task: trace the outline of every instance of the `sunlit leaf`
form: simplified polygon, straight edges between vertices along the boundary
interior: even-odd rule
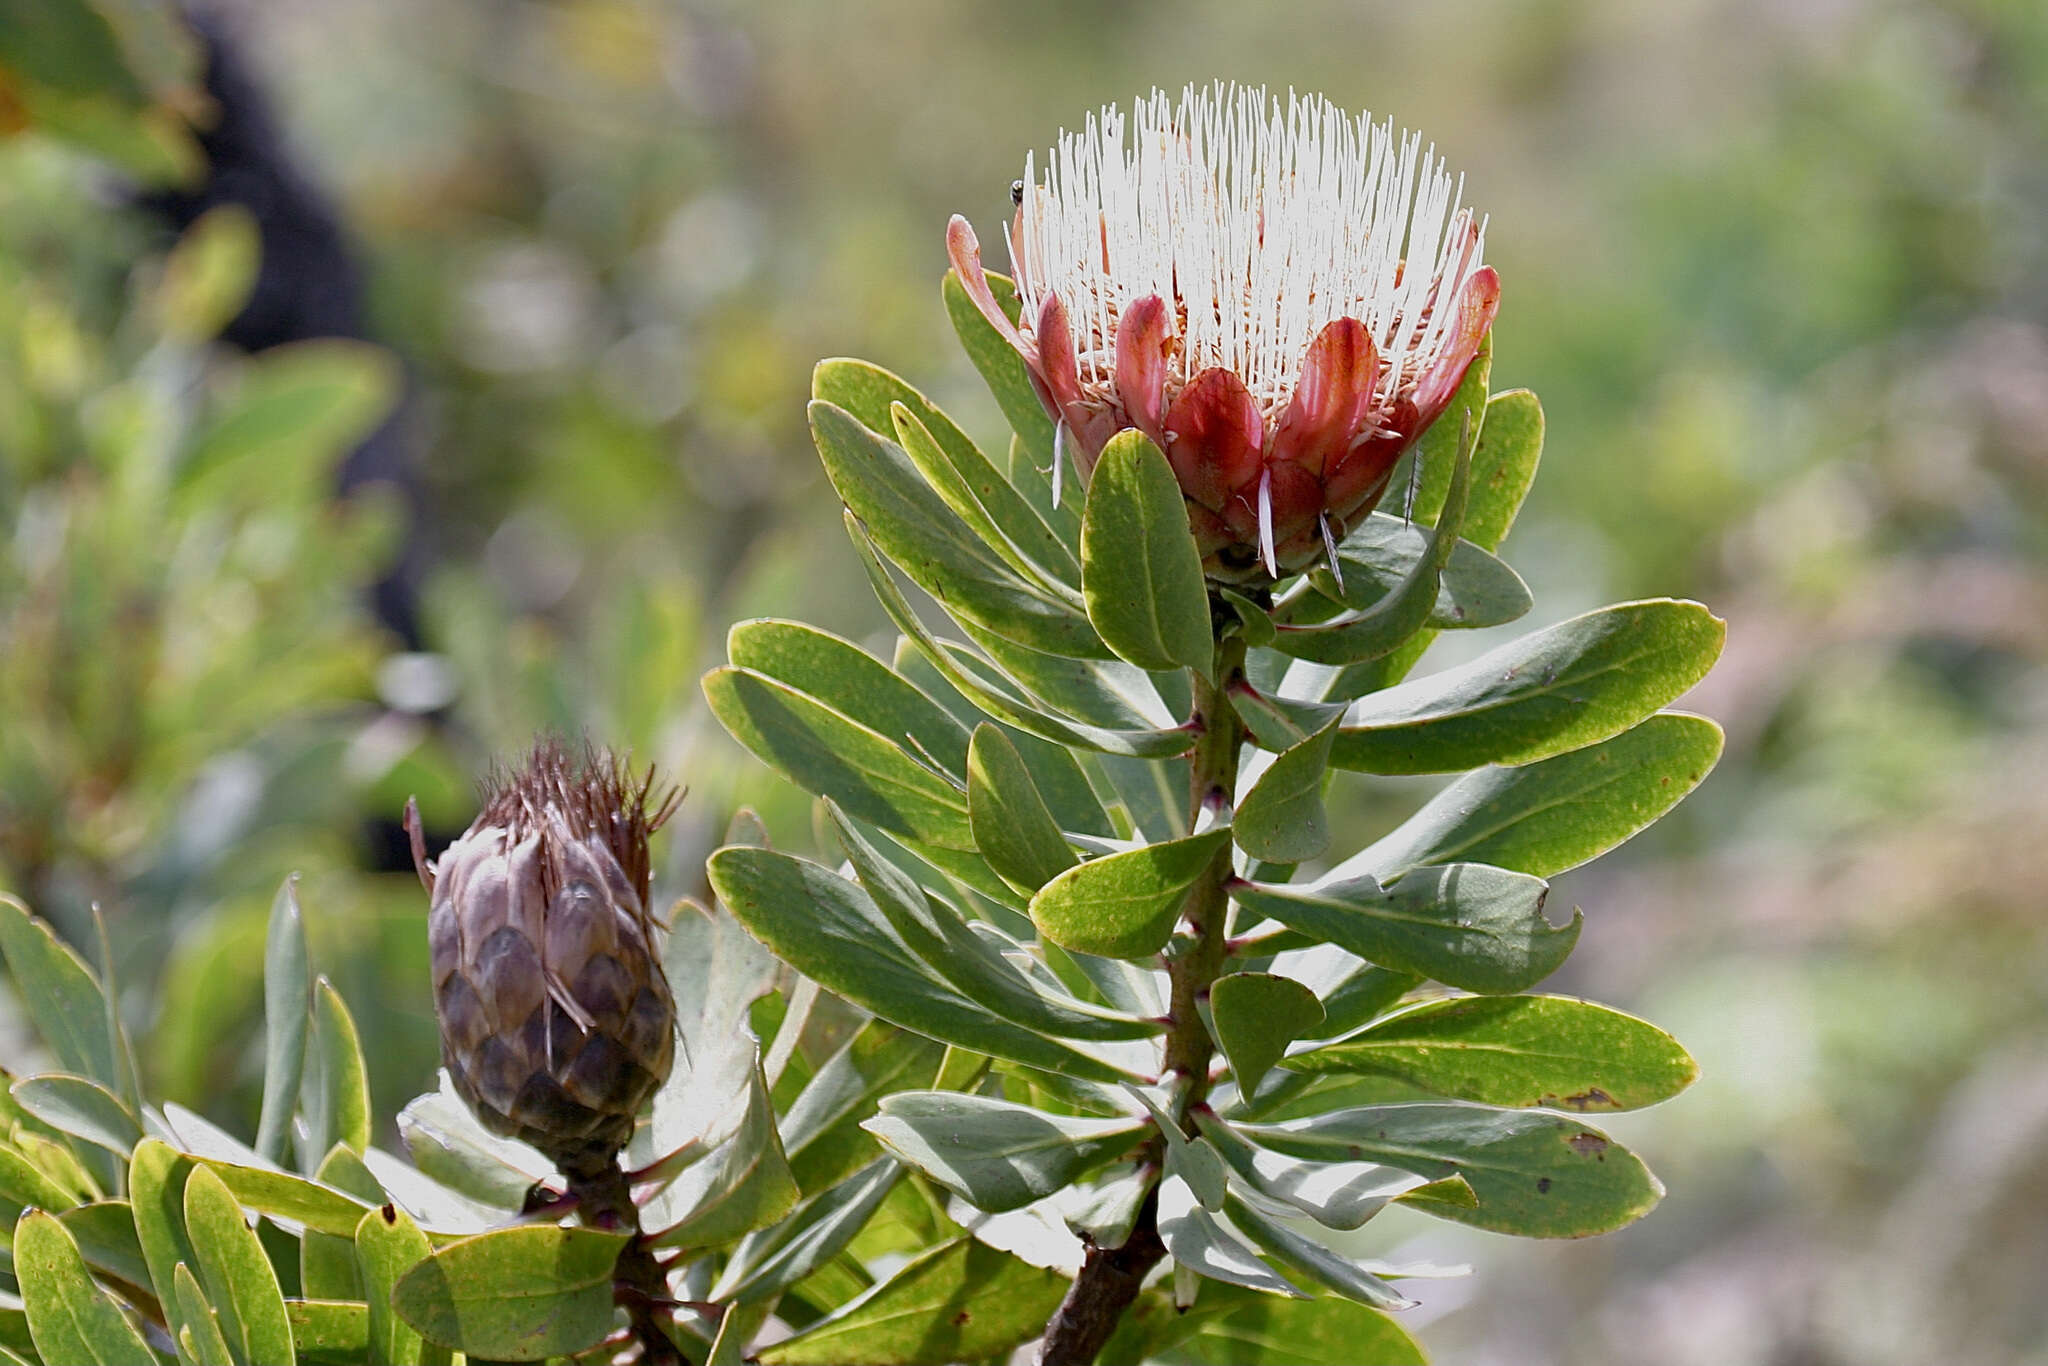
[[[1063,873],[1040,889],[1031,901],[1031,917],[1045,938],[1073,952],[1125,959],[1148,958],[1166,945],[1189,891],[1228,845],[1231,831],[1225,827],[1088,861]]]
[[[932,1361],[978,1361],[1000,1356],[1041,1333],[1065,1291],[1066,1278],[1054,1271],[1033,1267],[1011,1255],[965,1238],[936,1247],[912,1260],[884,1282],[795,1335],[757,1353],[761,1366],[909,1366]]]
[[[394,1308],[424,1337],[477,1358],[527,1362],[580,1353],[602,1342],[614,1323],[613,1272],[627,1235],[590,1229],[540,1224],[501,1229],[461,1239],[435,1251],[399,1278],[393,1297]]]
[[[1649,1023],[1604,1006],[1562,996],[1505,996],[1432,1001],[1398,1013],[1343,1041],[1288,1057],[1283,1064],[1294,1071],[1355,1073],[1393,1077],[1440,1095],[1501,1106],[1536,1106],[1580,1111],[1631,1109],[1658,1103],[1678,1093],[1696,1077],[1697,1066],[1673,1037]]]

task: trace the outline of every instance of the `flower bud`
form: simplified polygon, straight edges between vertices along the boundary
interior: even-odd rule
[[[1315,98],[1268,99],[1265,91],[1224,86],[1139,101],[1129,116],[1108,107],[1081,132],[1064,134],[1042,174],[1028,161],[1007,236],[1021,312],[1013,324],[993,296],[972,227],[956,216],[947,232],[950,259],[975,306],[1023,358],[1034,387],[1085,478],[1110,437],[1133,426],[1159,444],[1177,476],[1207,573],[1219,582],[1269,583],[1324,556],[1377,505],[1397,460],[1446,409],[1498,311],[1499,277],[1482,259],[1484,226],[1457,202],[1454,180],[1419,140]]]
[[[408,810],[417,864],[430,893],[429,943],[443,1059],[455,1087],[487,1129],[531,1143],[576,1180],[607,1168],[631,1134],[636,1113],[668,1076],[673,1060],[676,1009],[658,957],[648,906],[650,887],[649,837],[671,814],[678,794],[655,795],[652,769],[637,779],[610,752],[588,749],[575,760],[554,740],[542,740],[518,771],[489,780],[483,812],[435,863],[426,863],[415,811]]]

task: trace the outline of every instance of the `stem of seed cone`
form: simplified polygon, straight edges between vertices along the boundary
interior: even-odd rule
[[[1229,888],[1235,878],[1230,847],[1226,843],[1189,893],[1183,912],[1191,940],[1167,962],[1172,994],[1161,1077],[1176,1079],[1172,1116],[1192,1138],[1192,1111],[1206,1102],[1215,1047],[1197,1007],[1227,963]],[[1157,1228],[1157,1187],[1148,1194],[1131,1234],[1119,1248],[1088,1247],[1082,1268],[1046,1329],[1037,1366],[1091,1366],[1166,1250]],[[1238,760],[1246,730],[1227,700],[1231,688],[1247,688],[1243,675],[1247,643],[1236,633],[1217,639],[1213,685],[1196,675],[1193,726],[1201,737],[1190,754],[1190,829],[1218,799],[1226,809],[1236,788]],[[1155,1135],[1139,1159],[1156,1175],[1163,1164],[1164,1137]],[[1220,601],[1212,601],[1212,619],[1220,624],[1235,618]]]
[[[666,1273],[641,1227],[639,1213],[626,1175],[615,1154],[608,1165],[589,1177],[570,1177],[567,1199],[575,1203],[586,1226],[623,1230],[630,1234],[614,1269],[614,1299],[627,1313],[631,1335],[639,1344],[638,1366],[692,1366],[688,1359],[662,1325],[676,1303],[669,1288]]]

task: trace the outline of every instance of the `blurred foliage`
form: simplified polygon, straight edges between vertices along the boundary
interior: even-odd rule
[[[693,684],[726,622],[763,612],[866,637],[882,624],[846,566],[836,511],[801,430],[811,361],[829,353],[874,356],[933,395],[980,435],[996,428],[936,304],[944,215],[996,216],[1027,149],[1089,108],[1217,74],[1320,91],[1427,130],[1492,216],[1502,384],[1545,395],[1551,454],[1513,547],[1547,611],[1680,590],[1723,607],[1732,624],[1718,673],[1689,702],[1723,720],[1731,747],[1713,781],[1653,837],[1559,890],[1606,922],[1556,986],[1642,1008],[1696,1045],[1704,1081],[1619,1135],[1655,1143],[1675,1196],[1637,1230],[1569,1247],[1439,1250],[1473,1257],[1485,1304],[1430,1327],[1445,1360],[1539,1362],[2038,1360],[2048,1313],[2024,1272],[2048,1226],[2048,941],[2038,918],[2048,761],[2048,16],[2034,0],[1029,6],[719,0],[306,0],[217,5],[273,87],[314,176],[338,191],[371,266],[377,333],[415,370],[415,443],[441,567],[428,592],[429,660],[383,661],[386,684],[424,681],[454,695],[432,724],[378,688],[380,645],[354,586],[376,575],[369,525],[334,525],[280,477],[274,508],[142,500],[129,482],[169,479],[256,365],[167,336],[152,318],[165,243],[107,187],[119,154],[57,117],[19,46],[0,44],[5,879],[75,934],[90,899],[104,900],[125,954],[158,966],[176,935],[162,997],[123,975],[173,1096],[243,1121],[253,1113],[257,1059],[229,1007],[255,1004],[256,963],[246,949],[286,867],[302,867],[336,927],[328,952],[394,1101],[432,1065],[416,886],[361,870],[363,833],[418,790],[437,827],[458,826],[493,750],[510,750],[542,721],[631,740],[691,786],[670,886],[694,883],[710,834],[741,798],[761,804],[780,844],[812,848],[810,810],[706,727]],[[72,594],[143,583],[190,644],[177,669],[129,661],[149,633],[114,629],[110,602],[61,617],[25,585]],[[1410,780],[1331,811],[1339,841],[1384,830],[1428,793]],[[58,629],[101,648],[65,657],[19,635]],[[130,108],[205,112],[174,92]]]

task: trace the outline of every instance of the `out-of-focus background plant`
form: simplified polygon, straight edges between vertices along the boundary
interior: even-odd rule
[[[1514,557],[1551,618],[1618,596],[1670,591],[1714,601],[1732,624],[1723,664],[1690,701],[1730,730],[1716,777],[1656,832],[1557,889],[1601,923],[1553,987],[1641,1009],[1689,1042],[1704,1078],[1685,1098],[1612,1127],[1657,1154],[1674,1195],[1639,1227],[1586,1244],[1513,1246],[1415,1225],[1416,1255],[1479,1262],[1486,1294],[1461,1309],[1456,1281],[1424,1297],[1443,1361],[2025,1363],[2048,1352],[2037,1270],[2048,1250],[2048,843],[2048,120],[2048,14],[2024,0],[1493,4],[757,5],[620,0],[215,3],[211,24],[277,120],[288,165],[344,227],[367,347],[219,325],[268,299],[247,219],[177,194],[242,148],[202,147],[189,130],[232,103],[187,27],[143,0],[0,5],[0,366],[0,879],[84,944],[103,905],[151,1091],[248,1129],[261,1075],[261,935],[279,877],[304,870],[316,949],[361,1022],[383,1113],[430,1084],[435,1048],[419,896],[393,822],[409,791],[444,836],[474,814],[469,774],[543,725],[631,744],[693,789],[667,851],[679,891],[735,805],[756,803],[783,848],[815,849],[811,808],[708,725],[694,682],[736,617],[796,615],[860,639],[884,625],[856,576],[802,423],[812,359],[858,353],[925,380],[948,409],[1001,430],[937,303],[947,214],[1002,215],[1015,156],[1094,104],[1218,75],[1310,89],[1432,131],[1493,215],[1488,252],[1505,280],[1495,381],[1543,394],[1550,448]],[[1405,779],[1332,814],[1339,842],[1363,843],[1428,795]],[[283,236],[268,272],[316,254]]]

